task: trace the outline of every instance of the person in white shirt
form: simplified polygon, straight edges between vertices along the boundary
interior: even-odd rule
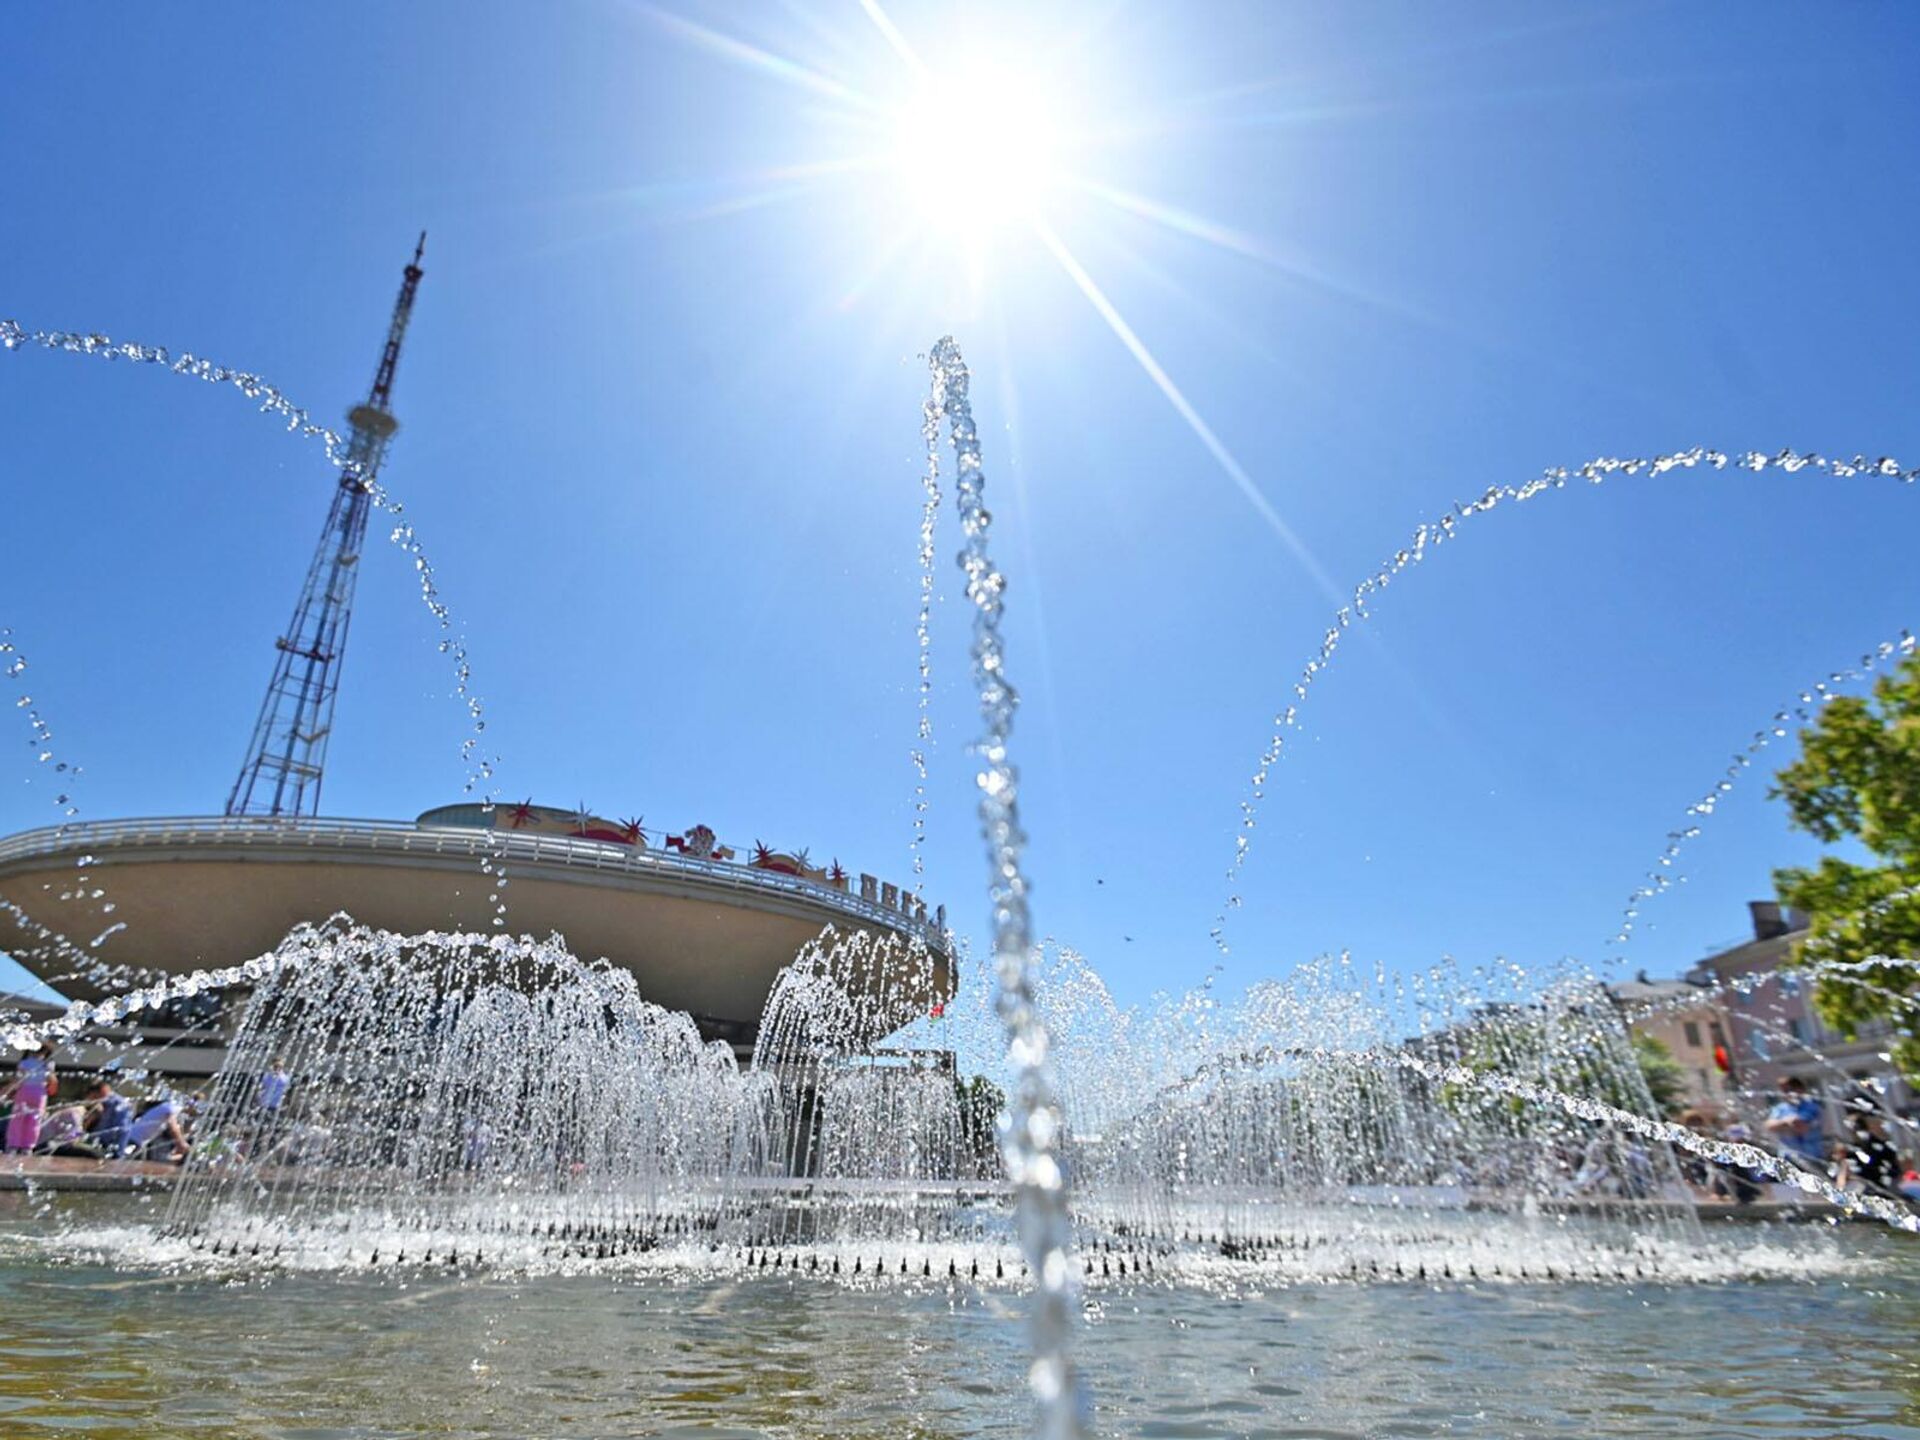
[[[129,1131],[129,1151],[135,1157],[159,1160],[176,1161],[183,1160],[191,1145],[181,1122],[182,1106],[177,1098],[169,1093],[140,1113]]]

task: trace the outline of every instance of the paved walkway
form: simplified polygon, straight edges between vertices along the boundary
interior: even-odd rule
[[[1630,1216],[1636,1213],[1671,1212],[1690,1202],[1702,1220],[1822,1220],[1853,1217],[1840,1207],[1824,1200],[1767,1197],[1743,1204],[1711,1199],[1695,1199],[1689,1202],[1666,1200],[1632,1200],[1615,1197],[1566,1197],[1538,1201],[1539,1209],[1548,1213],[1609,1217]]]
[[[34,1189],[73,1191],[122,1191],[171,1186],[179,1175],[180,1166],[133,1160],[96,1161],[79,1158],[8,1154],[0,1157],[0,1191]]]

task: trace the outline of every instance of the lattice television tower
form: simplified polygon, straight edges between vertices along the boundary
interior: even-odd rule
[[[378,469],[398,424],[388,409],[398,359],[420,279],[425,231],[406,269],[368,401],[350,411],[351,441],[329,514],[288,630],[276,640],[277,659],[246,758],[226,805],[226,815],[317,815],[326,747],[332,723],[356,579]]]

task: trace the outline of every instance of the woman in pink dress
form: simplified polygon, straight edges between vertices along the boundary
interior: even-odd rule
[[[43,1042],[36,1052],[24,1055],[18,1063],[14,1079],[0,1095],[0,1100],[11,1096],[14,1109],[6,1130],[5,1147],[7,1151],[32,1151],[39,1142],[41,1125],[49,1098],[57,1093],[57,1078],[54,1071],[52,1043]]]

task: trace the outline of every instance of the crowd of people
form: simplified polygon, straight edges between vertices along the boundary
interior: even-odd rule
[[[1894,1113],[1863,1091],[1823,1100],[1797,1078],[1786,1078],[1778,1091],[1750,1098],[1751,1125],[1722,1107],[1695,1106],[1671,1117],[1694,1135],[1757,1149],[1777,1162],[1818,1175],[1840,1190],[1920,1207],[1920,1123]],[[1673,1147],[1670,1153],[1686,1192],[1676,1187],[1667,1147],[1621,1128],[1581,1127],[1561,1135],[1540,1151],[1485,1146],[1462,1171],[1458,1183],[1492,1192],[1539,1184],[1557,1196],[1584,1201],[1677,1201],[1684,1198],[1748,1205],[1763,1200],[1807,1200],[1804,1189],[1767,1171]]]
[[[331,1134],[317,1115],[301,1123],[285,1123],[293,1077],[279,1057],[257,1080],[253,1114],[227,1138],[205,1134],[206,1094],[156,1087],[138,1099],[120,1092],[109,1074],[86,1075],[64,1093],[50,1042],[21,1056],[10,1079],[0,1085],[5,1152],[101,1161],[123,1159],[180,1164],[196,1149],[224,1145],[235,1154],[282,1162],[311,1161],[324,1153]],[[1904,1159],[1880,1110],[1858,1099],[1839,1106],[1837,1130],[1829,1131],[1827,1105],[1796,1077],[1788,1077],[1758,1128],[1691,1110],[1678,1118],[1691,1129],[1768,1151],[1847,1190],[1920,1205],[1920,1169]],[[1597,1134],[1585,1148],[1562,1156],[1571,1194],[1653,1198],[1660,1188],[1650,1151],[1638,1141],[1621,1145],[1608,1134]],[[1683,1175],[1705,1197],[1745,1204],[1767,1197],[1772,1178],[1744,1167],[1682,1156]],[[489,1138],[482,1131],[469,1135],[469,1165],[477,1165]]]
[[[1920,1171],[1906,1164],[1889,1133],[1885,1114],[1865,1101],[1851,1101],[1840,1108],[1838,1133],[1828,1134],[1825,1102],[1811,1094],[1802,1080],[1788,1076],[1764,1123],[1765,1132],[1784,1155],[1801,1166],[1827,1175],[1840,1188],[1871,1193],[1895,1200],[1920,1201]]]
[[[22,1055],[10,1080],[0,1085],[0,1113],[5,1115],[4,1148],[9,1155],[34,1154],[99,1161],[128,1159],[178,1164],[209,1138],[200,1133],[207,1103],[204,1091],[156,1087],[138,1099],[121,1093],[107,1073],[69,1080],[64,1094],[51,1043]],[[258,1121],[277,1119],[286,1101],[293,1078],[278,1058],[258,1082]]]
[[[1680,1118],[1693,1129],[1709,1131],[1730,1142],[1758,1147],[1849,1192],[1872,1194],[1897,1202],[1920,1203],[1920,1171],[1905,1161],[1889,1132],[1887,1115],[1858,1097],[1839,1106],[1835,1129],[1828,1126],[1828,1102],[1812,1094],[1802,1079],[1790,1076],[1784,1079],[1757,1130],[1738,1119],[1715,1125],[1711,1118],[1692,1111]],[[1688,1180],[1710,1197],[1745,1205],[1766,1197],[1771,1178],[1743,1167],[1699,1162],[1689,1167]]]

